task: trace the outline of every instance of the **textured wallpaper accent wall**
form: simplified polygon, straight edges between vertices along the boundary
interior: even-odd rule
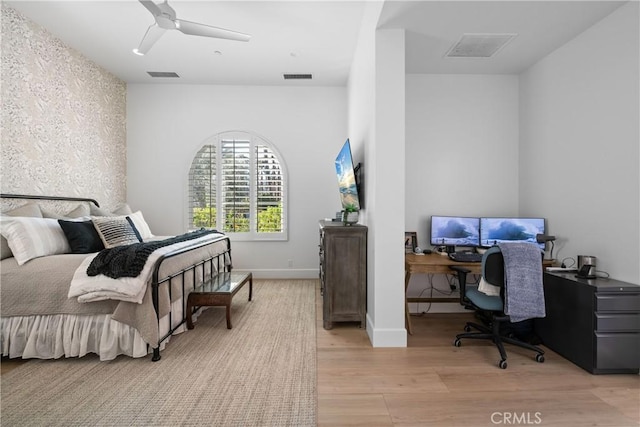
[[[59,40],[42,27],[8,6],[1,5],[1,94],[2,114],[0,128],[1,156],[0,185],[2,192],[11,193],[93,197],[108,209],[126,201],[126,84]]]

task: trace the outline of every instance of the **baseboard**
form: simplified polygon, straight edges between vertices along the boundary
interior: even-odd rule
[[[396,329],[382,328],[374,328],[368,313],[366,317],[367,331],[368,335],[373,347],[407,347],[407,332],[405,328]]]
[[[259,279],[318,279],[318,269],[246,269],[238,269],[234,268],[233,272],[251,272],[254,278]]]

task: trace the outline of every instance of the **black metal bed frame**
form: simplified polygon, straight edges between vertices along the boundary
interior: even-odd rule
[[[186,299],[185,278],[188,274],[192,274],[194,287],[197,287],[197,269],[202,267],[202,281],[207,275],[205,266],[209,265],[209,279],[213,277],[221,270],[231,271],[232,267],[231,256],[231,246],[229,238],[225,236],[224,238],[192,245],[160,256],[153,268],[151,287],[152,291],[152,299],[158,323],[158,331],[160,332],[159,290],[161,285],[166,283],[169,297],[169,304],[172,305],[172,286],[173,280],[179,278],[182,289],[183,308],[181,321],[173,327],[173,312],[170,307],[168,314],[169,330],[164,336],[158,338],[157,347],[152,347],[153,352],[152,361],[160,361],[160,344],[172,335],[180,327],[186,322]],[[187,252],[220,242],[222,239],[226,239],[227,247],[225,251],[203,259],[179,271],[162,278],[159,277],[159,271],[164,261]],[[29,195],[22,195],[1,193],[0,198],[15,199],[69,201],[89,202],[99,207],[98,203],[95,199],[76,197]],[[228,256],[228,264],[226,261]]]
[[[191,272],[193,279],[193,284],[194,288],[198,286],[197,279],[197,269],[202,266],[202,280],[204,281],[206,277],[206,265],[209,264],[209,279],[213,278],[216,274],[224,269],[230,272],[232,268],[231,259],[231,250],[229,237],[225,237],[226,239],[227,247],[225,251],[202,260],[180,271],[160,279],[159,277],[159,270],[164,260],[219,242],[219,239],[209,242],[205,242],[189,246],[172,252],[159,257],[154,266],[152,278],[152,297],[155,311],[158,318],[158,329],[160,329],[159,288],[163,283],[167,283],[169,295],[169,302],[171,305],[172,297],[172,280],[178,277],[181,277],[183,314],[181,321],[174,327],[172,326],[173,322],[173,312],[169,309],[169,329],[168,333],[158,339],[158,347],[153,348],[152,362],[160,360],[160,345],[163,341],[172,336],[175,331],[186,322],[187,303],[187,296],[185,288],[185,276]],[[229,258],[229,263],[225,263],[227,254]]]

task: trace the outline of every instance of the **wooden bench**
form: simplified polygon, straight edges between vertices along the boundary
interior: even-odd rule
[[[192,317],[193,307],[212,306],[226,306],[226,314],[227,328],[231,330],[231,313],[230,309],[233,296],[240,290],[245,283],[249,282],[249,294],[248,301],[252,301],[252,290],[253,286],[252,279],[252,273],[232,272],[221,272],[195,289],[188,295],[186,308],[187,312],[187,329],[194,329]]]

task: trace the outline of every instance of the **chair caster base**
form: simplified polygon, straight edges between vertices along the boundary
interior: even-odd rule
[[[536,362],[541,363],[543,363],[545,360],[544,355],[540,354],[537,354],[535,358]]]
[[[507,361],[503,359],[501,360],[500,361],[498,365],[501,369],[506,369],[508,365],[507,366]]]

